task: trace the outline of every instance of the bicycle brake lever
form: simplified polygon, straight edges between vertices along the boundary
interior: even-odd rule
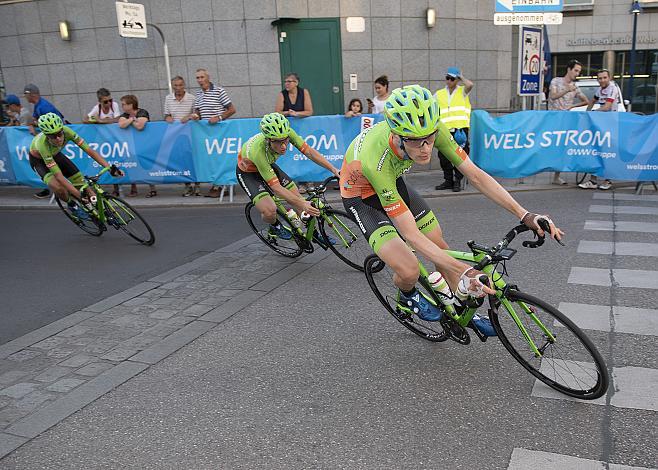
[[[550,225],[546,219],[539,219],[538,224],[545,232],[550,234]],[[562,246],[566,246],[566,245],[556,238],[554,238],[555,241]]]

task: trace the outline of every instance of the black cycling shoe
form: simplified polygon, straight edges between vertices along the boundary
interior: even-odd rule
[[[447,180],[440,185],[435,186],[435,190],[443,190],[452,189],[454,185],[455,184],[451,181],[447,181]]]

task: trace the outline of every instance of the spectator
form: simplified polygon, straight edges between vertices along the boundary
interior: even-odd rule
[[[460,70],[456,67],[449,67],[445,76],[446,86],[436,92],[441,122],[446,125],[455,140],[464,150],[468,154],[470,150],[468,141],[470,123],[471,105],[469,95],[474,86],[473,82],[462,76]],[[461,191],[461,181],[463,176],[440,151],[438,155],[444,178],[444,182],[434,188],[438,190],[452,189],[453,193]]]
[[[29,84],[24,87],[24,96],[28,102],[34,105],[34,111],[33,109],[32,119],[28,124],[30,133],[33,135],[37,134],[34,127],[38,118],[42,115],[52,112],[56,114],[64,120],[63,114],[51,103],[42,97],[41,98],[39,88],[33,84]],[[34,194],[34,196],[40,199],[45,198],[50,196],[50,190],[46,188]]]
[[[119,118],[121,114],[119,104],[112,99],[110,91],[104,87],[97,90],[98,104],[93,107],[83,122],[88,123],[109,124],[118,122]]]
[[[195,110],[190,119],[200,119],[207,120],[209,124],[215,124],[229,118],[236,112],[236,108],[232,103],[226,92],[222,87],[216,86],[212,83],[207,70],[201,68],[196,71],[195,77],[201,89],[196,93],[194,105]],[[213,183],[206,197],[216,198],[220,198],[220,188]]]
[[[31,116],[29,111],[27,108],[23,107],[17,95],[7,95],[4,100],[7,105],[7,114],[9,119],[8,126],[27,126],[31,121]]]
[[[389,88],[389,81],[386,75],[382,75],[375,80],[374,85],[375,96],[371,99],[367,99],[368,109],[368,113],[378,114],[382,113],[384,108],[384,104],[390,95]]]
[[[597,80],[600,85],[588,105],[587,111],[591,111],[594,105],[598,103],[601,106],[593,111],[608,112],[614,112],[618,111],[618,105],[620,98],[620,93],[618,87],[611,81],[610,72],[606,69],[602,69],[597,74]],[[598,178],[594,175],[590,175],[590,179],[578,185],[581,189],[595,189],[608,190],[612,188],[612,183],[608,178],[602,184],[598,184]]]
[[[572,60],[568,62],[566,72],[563,77],[556,77],[551,80],[549,88],[548,99],[548,110],[563,110],[567,111],[575,107],[587,105],[588,101],[586,97],[576,84],[576,78],[580,75],[582,68],[582,64],[576,60]],[[560,177],[560,171],[554,173],[553,184],[565,185],[568,183]],[[574,105],[575,97],[579,97],[579,102]]]
[[[361,101],[361,100],[357,98],[353,98],[349,103],[347,112],[345,114],[346,117],[353,117],[362,115],[363,105]]]
[[[284,79],[284,89],[279,93],[275,107],[275,111],[283,114],[288,117],[307,117],[313,115],[313,109],[311,97],[308,90],[298,86],[300,80],[297,73],[288,73]]]
[[[150,119],[149,112],[139,107],[137,96],[131,95],[126,95],[121,97],[121,105],[124,112],[120,117],[118,123],[119,127],[123,129],[133,126],[136,130],[141,131],[145,128],[146,124]],[[148,198],[157,196],[156,186],[149,184],[149,193],[145,196]],[[136,183],[131,183],[131,192],[127,195],[130,197],[134,197],[138,195]],[[113,195],[119,195],[119,185],[114,185]]]
[[[180,76],[176,76],[171,80],[173,91],[174,92],[166,96],[164,104],[164,116],[166,122],[171,123],[178,120],[182,123],[186,123],[194,112],[194,107],[195,97],[186,91],[184,79]],[[199,182],[195,182],[194,187],[189,183],[185,183],[185,191],[182,197],[197,196],[201,196]]]

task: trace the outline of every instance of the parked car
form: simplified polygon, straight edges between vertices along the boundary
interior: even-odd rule
[[[577,82],[578,86],[588,100],[591,100],[599,87],[598,81],[594,79],[584,79]],[[609,86],[616,86],[619,92],[618,112],[626,112],[629,101],[624,99],[620,88],[615,81],[611,81]],[[571,111],[586,111],[587,106],[582,106],[580,107],[572,108]],[[601,106],[598,103],[593,106],[593,109],[597,109]]]
[[[632,100],[632,111],[637,113],[652,114],[657,112],[656,85],[648,83],[635,87]]]

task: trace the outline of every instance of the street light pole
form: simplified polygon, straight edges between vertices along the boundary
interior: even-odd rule
[[[633,99],[633,91],[635,67],[636,55],[636,47],[637,27],[638,15],[642,12],[641,7],[638,1],[633,1],[631,12],[633,15],[633,22],[632,45],[630,63],[630,69],[629,88],[628,86],[629,93],[628,98],[630,102],[630,108],[632,111]]]

